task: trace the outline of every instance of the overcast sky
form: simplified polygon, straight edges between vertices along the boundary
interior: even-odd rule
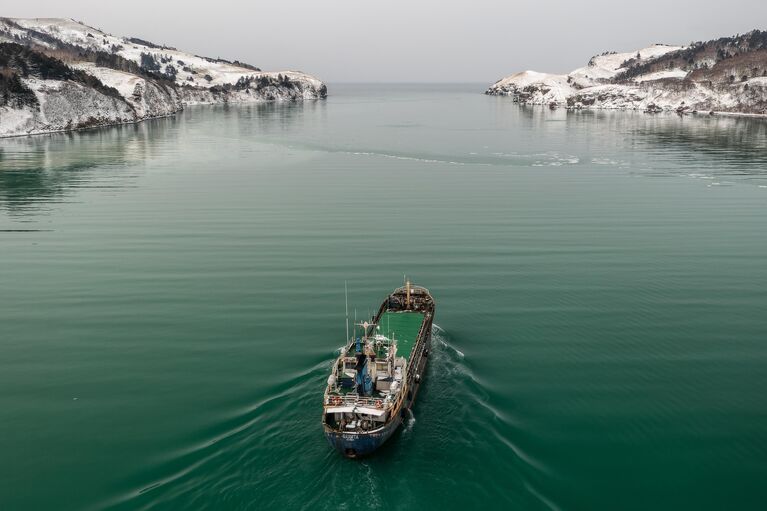
[[[646,0],[639,2],[596,0],[561,1],[557,0],[393,0],[381,1],[357,0],[185,1],[159,0],[97,1],[75,0],[8,0],[0,10],[2,17],[71,17],[115,35],[136,36],[198,54],[248,62],[267,70],[295,69],[309,72],[328,82],[490,82],[524,68],[563,73],[586,64],[590,56],[609,50],[632,51],[657,42],[677,44],[746,32],[754,28],[767,29],[767,0],[729,0],[723,3],[706,0]]]

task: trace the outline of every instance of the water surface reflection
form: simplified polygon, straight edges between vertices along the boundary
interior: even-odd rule
[[[0,139],[0,207],[11,215],[31,213],[45,208],[46,204],[65,200],[76,189],[90,186],[117,187],[129,186],[125,179],[135,177],[129,169],[138,163],[154,157],[165,145],[172,143],[182,119],[171,117],[151,120],[141,123],[67,133],[5,139]],[[99,181],[109,177],[110,181]]]

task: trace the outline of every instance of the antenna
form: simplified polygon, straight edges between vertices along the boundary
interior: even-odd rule
[[[345,281],[345,305],[346,339],[347,343],[349,339],[349,322],[348,301],[348,294],[347,281]]]

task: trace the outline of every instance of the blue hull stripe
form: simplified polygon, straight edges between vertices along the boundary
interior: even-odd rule
[[[373,433],[352,433],[326,432],[326,437],[328,441],[332,446],[343,454],[350,457],[364,456],[371,453],[381,446],[396,430],[401,423],[401,419],[398,417],[389,423],[380,431]]]

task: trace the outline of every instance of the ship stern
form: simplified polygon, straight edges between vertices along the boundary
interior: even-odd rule
[[[325,432],[325,436],[330,445],[346,457],[352,459],[360,458],[369,455],[379,448],[391,435],[396,429],[399,421],[395,419],[379,430],[368,432],[341,432],[326,428]]]

